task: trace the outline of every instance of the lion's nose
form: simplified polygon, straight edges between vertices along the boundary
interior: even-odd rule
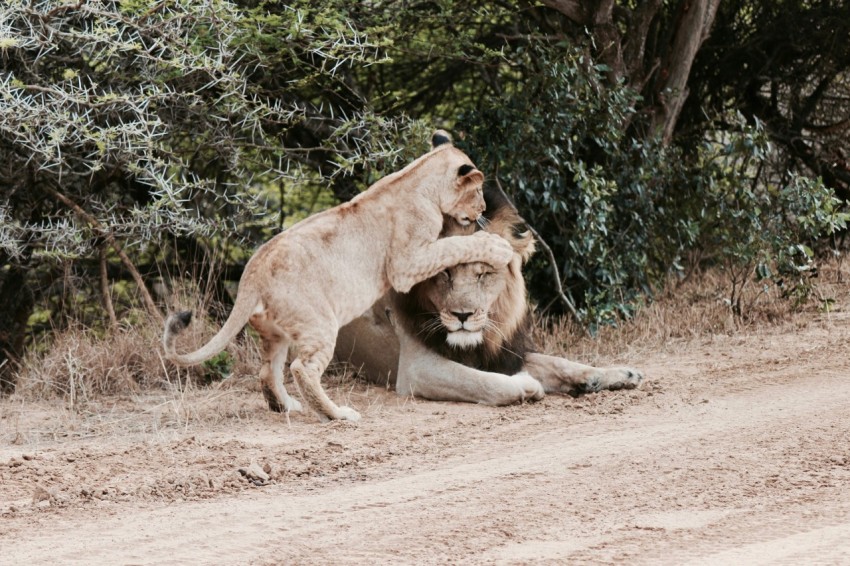
[[[457,318],[460,323],[464,323],[469,317],[472,313],[473,312],[454,312],[453,310],[452,314]]]

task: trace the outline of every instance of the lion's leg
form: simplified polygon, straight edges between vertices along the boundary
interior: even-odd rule
[[[299,352],[297,358],[290,364],[290,369],[298,385],[305,402],[315,411],[322,420],[347,420],[356,421],[360,419],[359,413],[350,407],[338,406],[328,398],[321,384],[321,378],[333,354],[334,346],[334,339],[327,341],[312,343],[300,342],[298,346]]]
[[[526,354],[525,363],[523,369],[540,381],[547,392],[577,393],[592,392],[608,389],[631,389],[637,387],[643,379],[642,373],[635,369],[624,367],[617,367],[599,368],[578,363],[563,358],[535,353]]]
[[[464,263],[481,262],[489,264],[498,268],[507,265],[513,257],[513,248],[506,240],[497,235],[482,231],[468,236],[448,236],[414,250],[406,249],[395,250],[391,256],[387,268],[391,284],[398,292],[407,293],[416,284],[432,277],[450,267]]]
[[[270,410],[277,412],[289,413],[291,411],[301,411],[302,407],[299,401],[291,397],[287,392],[283,382],[284,374],[284,367],[288,353],[288,344],[280,339],[270,340],[262,339],[263,363],[260,372],[262,391]]]
[[[455,401],[470,402],[498,406],[541,399],[545,394],[542,385],[525,371],[512,376],[477,370],[444,358],[430,351],[416,339],[408,336],[401,330],[400,335],[401,345],[396,390],[399,395],[411,395],[437,401]]]

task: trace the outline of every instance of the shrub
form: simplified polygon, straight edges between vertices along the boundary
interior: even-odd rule
[[[603,66],[593,66],[580,48],[571,48],[555,61],[540,56],[545,62],[541,72],[518,90],[482,109],[462,116],[461,129],[467,130],[469,150],[482,168],[493,175],[514,200],[524,216],[547,241],[559,263],[556,267],[568,296],[576,303],[580,316],[593,324],[617,321],[620,316],[629,316],[644,294],[663,278],[693,236],[691,225],[681,220],[678,210],[695,194],[684,181],[678,151],[641,140],[628,132],[627,124],[633,115],[637,94],[622,85],[606,85]],[[529,269],[531,294],[545,307],[556,303],[549,274],[542,256],[536,257]]]
[[[746,308],[742,303],[743,289],[754,283],[777,285],[794,306],[799,306],[811,297],[813,290],[813,277],[817,274],[814,248],[819,241],[845,228],[849,215],[842,211],[841,203],[820,180],[789,173],[775,179],[768,175],[771,147],[762,125],[758,123],[751,126],[741,124],[738,132],[726,132],[724,141],[706,141],[700,149],[690,174],[701,198],[690,211],[696,223],[697,235],[693,247],[701,253],[704,263],[718,264],[729,277],[728,294],[725,300],[736,315],[744,316]]]
[[[695,268],[720,264],[730,277],[728,301],[735,314],[742,315],[741,288],[756,280],[781,285],[787,296],[798,303],[810,297],[815,241],[844,227],[847,217],[832,194],[819,180],[793,175],[775,175],[770,168],[772,152],[761,124],[745,125],[739,117],[727,122],[723,130],[705,133],[706,141],[692,151],[662,144],[630,127],[637,95],[624,85],[606,83],[603,66],[595,66],[578,47],[538,54],[544,66],[533,79],[497,100],[461,117],[460,128],[468,133],[465,144],[482,169],[489,172],[514,199],[523,216],[544,237],[558,262],[556,268],[568,298],[576,304],[578,316],[593,327],[627,317],[671,275]],[[531,293],[546,310],[558,304],[545,256],[537,255],[528,272]]]

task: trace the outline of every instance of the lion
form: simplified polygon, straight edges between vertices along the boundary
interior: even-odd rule
[[[337,358],[348,359],[371,381],[394,386],[399,395],[413,395],[430,400],[471,402],[497,406],[539,399],[552,392],[576,394],[611,389],[636,388],[644,378],[640,371],[625,367],[598,368],[537,352],[531,338],[531,325],[526,288],[520,269],[534,251],[533,237],[510,200],[499,188],[488,185],[485,190],[484,230],[501,236],[510,242],[514,252],[510,263],[497,267],[479,262],[469,262],[453,266],[413,287],[408,294],[391,292],[363,315],[341,330],[337,344]],[[443,235],[450,237],[470,232],[474,227],[459,225],[447,217]]]
[[[289,396],[283,384],[283,372],[290,348],[296,351],[289,368],[305,402],[323,420],[359,420],[360,414],[352,407],[338,406],[329,399],[319,382],[332,356],[338,329],[362,313],[391,289],[405,294],[416,284],[458,263],[479,262],[503,268],[514,254],[510,244],[498,235],[483,232],[439,238],[446,216],[461,226],[470,226],[484,212],[483,175],[463,152],[453,146],[449,134],[438,130],[432,137],[432,150],[399,171],[384,177],[351,201],[307,218],[263,244],[246,264],[232,312],[216,335],[198,350],[187,354],[177,354],[174,341],[191,320],[191,311],[173,314],[166,321],[163,342],[166,358],[179,365],[195,365],[221,352],[248,322],[260,336],[263,363],[259,375],[269,409],[279,412],[301,411],[301,403]]]

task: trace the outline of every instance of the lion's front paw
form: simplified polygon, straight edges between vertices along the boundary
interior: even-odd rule
[[[291,397],[287,397],[284,401],[284,409],[286,413],[293,412],[303,412],[302,404],[298,400]]]
[[[632,389],[638,387],[644,378],[641,372],[635,369],[624,367],[603,368],[595,377],[594,382],[589,389],[596,391],[604,389],[614,390],[617,389]]]
[[[350,407],[344,406],[339,406],[339,412],[337,418],[340,420],[345,420],[355,422],[360,420],[361,416],[356,410]]]
[[[521,401],[539,401],[546,395],[542,384],[532,376],[526,372],[522,372],[511,376],[518,381],[522,389]]]
[[[485,253],[485,257],[477,261],[482,261],[491,265],[496,268],[503,267],[509,263],[513,257],[514,251],[510,243],[505,239],[500,236],[488,232],[480,231],[471,236],[476,237],[483,241],[481,248]]]

